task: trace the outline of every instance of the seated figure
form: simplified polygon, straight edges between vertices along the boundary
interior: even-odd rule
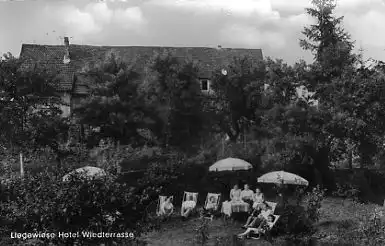
[[[234,188],[230,191],[230,198],[231,202],[236,203],[236,202],[240,202],[241,200],[241,191],[238,186],[237,183],[235,186],[234,184]]]
[[[246,236],[248,236],[252,233],[258,234],[265,233],[273,227],[277,219],[276,218],[274,215],[271,214],[262,220],[258,227],[250,227],[246,229],[246,231],[240,234],[238,234],[238,237],[242,238]]]
[[[182,204],[182,209],[181,213],[183,218],[188,218],[191,213],[196,206],[196,202],[194,200],[192,195],[186,197],[188,198]]]
[[[266,203],[262,203],[259,207],[254,209],[254,210],[248,218],[245,224],[242,228],[253,227],[260,224],[263,220],[266,220],[268,216],[272,214],[272,210],[271,209]]]
[[[241,191],[241,200],[247,203],[251,206],[252,206],[254,198],[254,193],[253,191],[249,189],[249,185],[247,184],[244,185],[244,190]]]
[[[160,206],[160,215],[166,216],[166,217],[170,216],[173,212],[174,211],[174,207],[172,203],[172,196],[171,196],[167,198],[166,199]]]
[[[264,200],[264,195],[261,191],[261,189],[257,187],[255,192],[253,200],[253,204],[252,208],[257,209],[255,208],[260,208],[260,206],[264,203],[265,199]]]

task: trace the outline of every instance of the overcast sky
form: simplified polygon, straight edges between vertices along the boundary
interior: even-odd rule
[[[302,36],[301,31],[304,26],[313,22],[305,14],[304,8],[310,6],[310,0],[155,0],[57,1],[0,1],[0,52],[4,53],[9,51],[18,57],[22,43],[51,44],[63,44],[62,36],[72,37],[69,43],[97,45],[151,45],[174,46],[201,46],[214,47],[219,46],[235,48],[259,48],[263,49],[264,56],[270,56],[274,58],[281,58],[290,63],[302,58],[311,62],[311,54],[300,49],[298,41]],[[356,42],[357,49],[362,47],[366,58],[385,60],[385,0],[339,0],[336,14],[345,16],[344,23],[345,28]]]

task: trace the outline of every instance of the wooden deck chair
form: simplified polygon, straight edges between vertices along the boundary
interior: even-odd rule
[[[161,196],[160,194],[158,201],[156,212],[156,215],[159,216],[164,216],[164,213],[166,212],[160,210],[162,210],[162,205],[165,203],[166,199],[170,197],[170,196]],[[171,200],[172,202],[173,200],[173,196],[171,196]]]
[[[187,199],[187,197],[192,196],[193,200],[195,203],[196,204],[194,208],[193,213],[196,212],[198,197],[198,193],[194,192],[187,192],[185,191],[183,196],[181,208],[181,216],[183,216],[183,205],[184,203]]]
[[[213,193],[208,193],[206,199],[204,207],[205,210],[207,210],[211,209],[216,212],[218,210],[220,203],[221,194]],[[214,217],[214,215],[212,214],[209,216],[205,216],[205,218],[207,218],[211,220],[212,221]],[[214,199],[216,201],[210,201],[210,199]],[[212,207],[213,206],[215,207]]]
[[[269,229],[270,230],[264,231],[259,231],[261,232],[251,234],[249,238],[252,239],[260,239],[261,236],[263,236],[265,237],[267,241],[271,242],[271,233],[270,235],[271,230],[274,226],[280,217],[280,215],[273,215],[275,218],[274,222],[272,224]]]
[[[272,213],[273,214],[274,214],[276,206],[277,206],[277,203],[266,201],[266,204],[271,207]]]

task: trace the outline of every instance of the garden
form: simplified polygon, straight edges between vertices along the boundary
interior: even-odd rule
[[[138,74],[129,63],[114,55],[82,70],[90,79],[91,94],[79,101],[69,118],[62,118],[61,99],[56,89],[57,74],[39,63],[28,71],[22,69],[23,60],[6,53],[0,61],[0,245],[229,245],[385,245],[383,209],[385,194],[384,156],[385,116],[385,62],[371,60],[370,67],[360,54],[354,53],[354,43],[342,26],[343,18],[334,16],[333,1],[317,1],[305,12],[315,19],[315,24],[304,29],[300,46],[314,54],[314,63],[308,64],[302,60],[290,65],[279,59],[256,61],[250,57],[234,57],[225,68],[218,65],[212,76],[209,95],[203,95],[198,83],[199,65],[192,61],[181,62],[174,54],[161,54],[154,57],[144,75]],[[237,238],[246,218],[224,218],[219,214],[209,221],[198,213],[186,220],[181,219],[179,213],[185,191],[198,193],[196,204],[199,211],[203,208],[208,193],[221,193],[221,203],[229,199],[229,193],[234,184],[249,184],[253,188],[261,186],[268,202],[276,200],[277,188],[283,188],[287,202],[276,225],[271,229],[271,240]],[[308,186],[266,184],[257,182],[260,176],[269,172],[282,170],[301,176],[308,181]],[[230,157],[242,159],[252,165],[248,170],[216,172],[208,169],[216,162]],[[174,213],[166,221],[155,214],[160,195],[173,196]],[[93,178],[75,173],[67,181],[62,178],[74,170],[87,166],[100,168],[105,175]],[[313,93],[298,93],[299,88],[305,88]]]

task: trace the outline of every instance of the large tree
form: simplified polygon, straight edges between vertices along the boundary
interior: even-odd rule
[[[305,8],[308,15],[316,20],[317,23],[304,28],[303,33],[305,35],[305,39],[300,39],[300,46],[306,50],[310,50],[314,55],[315,64],[317,69],[315,71],[317,76],[318,82],[329,83],[331,78],[341,76],[346,70],[347,66],[354,64],[356,60],[356,56],[352,54],[353,47],[354,42],[351,41],[350,36],[344,29],[342,26],[343,17],[335,17],[334,13],[336,6],[336,0],[312,0],[313,8]]]
[[[112,55],[109,58],[89,70],[87,75],[90,79],[91,94],[83,100],[79,106],[74,110],[74,114],[81,124],[87,125],[93,128],[100,128],[99,132],[93,134],[98,138],[111,138],[123,144],[142,144],[143,140],[137,129],[145,128],[149,120],[146,115],[144,100],[140,96],[138,92],[138,86],[140,82],[140,77],[138,73],[132,70],[130,66]]]
[[[148,76],[148,83],[145,89],[145,93],[147,97],[147,105],[152,108],[155,113],[158,120],[158,128],[155,133],[162,142],[164,146],[177,147],[184,149],[190,149],[200,144],[205,120],[203,109],[203,101],[198,79],[198,69],[197,65],[190,61],[182,61],[178,59],[171,54],[166,53],[155,57],[150,68],[152,76]]]
[[[59,107],[61,100],[55,89],[56,79],[56,72],[48,70],[47,67],[37,64],[30,68],[22,68],[23,60],[15,58],[11,54],[7,54],[0,62],[0,125],[1,131],[0,136],[3,144],[11,149],[17,149],[22,155],[26,149],[42,147],[51,147],[57,154],[59,150],[58,145],[65,140],[67,125],[65,121],[61,119],[61,111]],[[54,122],[58,124],[51,124]]]
[[[212,79],[212,85],[213,93],[210,98],[212,102],[208,110],[210,112],[219,131],[226,134],[232,142],[236,142],[239,138],[241,134],[245,132],[251,124],[258,124],[259,119],[256,114],[256,108],[260,107],[266,75],[266,67],[264,62],[254,63],[247,57],[235,57],[227,67],[225,73],[221,68],[217,70]]]

